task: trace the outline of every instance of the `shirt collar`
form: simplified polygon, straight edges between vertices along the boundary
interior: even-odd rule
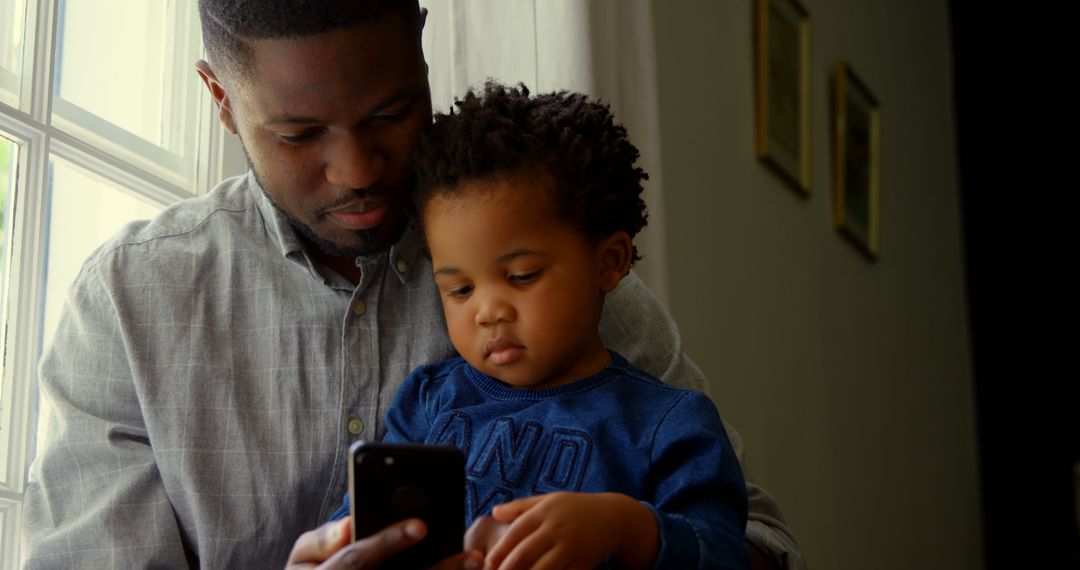
[[[272,235],[280,250],[281,255],[295,262],[302,263],[302,259],[305,257],[302,246],[294,231],[284,216],[274,205],[259,184],[253,172],[249,170],[247,174],[248,187],[267,226],[267,231]]]

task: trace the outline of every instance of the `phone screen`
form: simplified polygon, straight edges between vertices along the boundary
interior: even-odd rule
[[[350,497],[355,541],[375,533],[395,522],[413,517],[423,519],[428,528],[428,535],[420,543],[393,558],[381,567],[390,568],[425,568],[447,557],[462,551],[464,531],[465,485],[465,459],[463,453],[451,446],[434,446],[415,444],[389,444],[357,441],[350,449]]]

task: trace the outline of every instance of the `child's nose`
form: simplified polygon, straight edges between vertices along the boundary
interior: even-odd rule
[[[513,322],[516,318],[516,312],[514,308],[511,304],[500,298],[496,297],[485,299],[485,300],[480,310],[477,312],[476,319],[477,324],[481,326],[489,326],[499,322]]]

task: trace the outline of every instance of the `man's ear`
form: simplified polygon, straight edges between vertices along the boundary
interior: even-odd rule
[[[428,9],[425,7],[420,7],[420,17],[418,34],[418,38],[422,37],[422,33],[426,23],[429,13]],[[429,66],[425,58],[424,63],[425,71],[425,75],[429,75]],[[420,47],[421,57],[423,60],[423,50],[421,45]]]
[[[628,274],[634,251],[631,237],[625,231],[621,230],[602,240],[598,247],[601,264],[601,276],[600,281],[602,293],[607,294],[614,290],[621,280]]]
[[[230,98],[224,86],[218,78],[208,62],[204,60],[198,60],[195,65],[197,72],[209,91],[213,99],[219,110],[219,118],[221,122],[230,133],[237,134],[237,128]]]

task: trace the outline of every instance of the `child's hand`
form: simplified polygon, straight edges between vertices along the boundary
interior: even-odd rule
[[[560,492],[536,496],[510,502],[493,508],[492,519],[510,525],[485,557],[485,568],[504,570],[563,568],[593,569],[602,563],[609,556],[614,556],[625,568],[650,567],[655,559],[658,546],[658,531],[654,515],[647,507],[624,495],[613,493],[592,494]]]
[[[464,547],[466,551],[476,550],[486,555],[498,542],[505,533],[510,527],[509,523],[501,522],[490,516],[482,516],[475,519],[467,531],[464,538]]]

